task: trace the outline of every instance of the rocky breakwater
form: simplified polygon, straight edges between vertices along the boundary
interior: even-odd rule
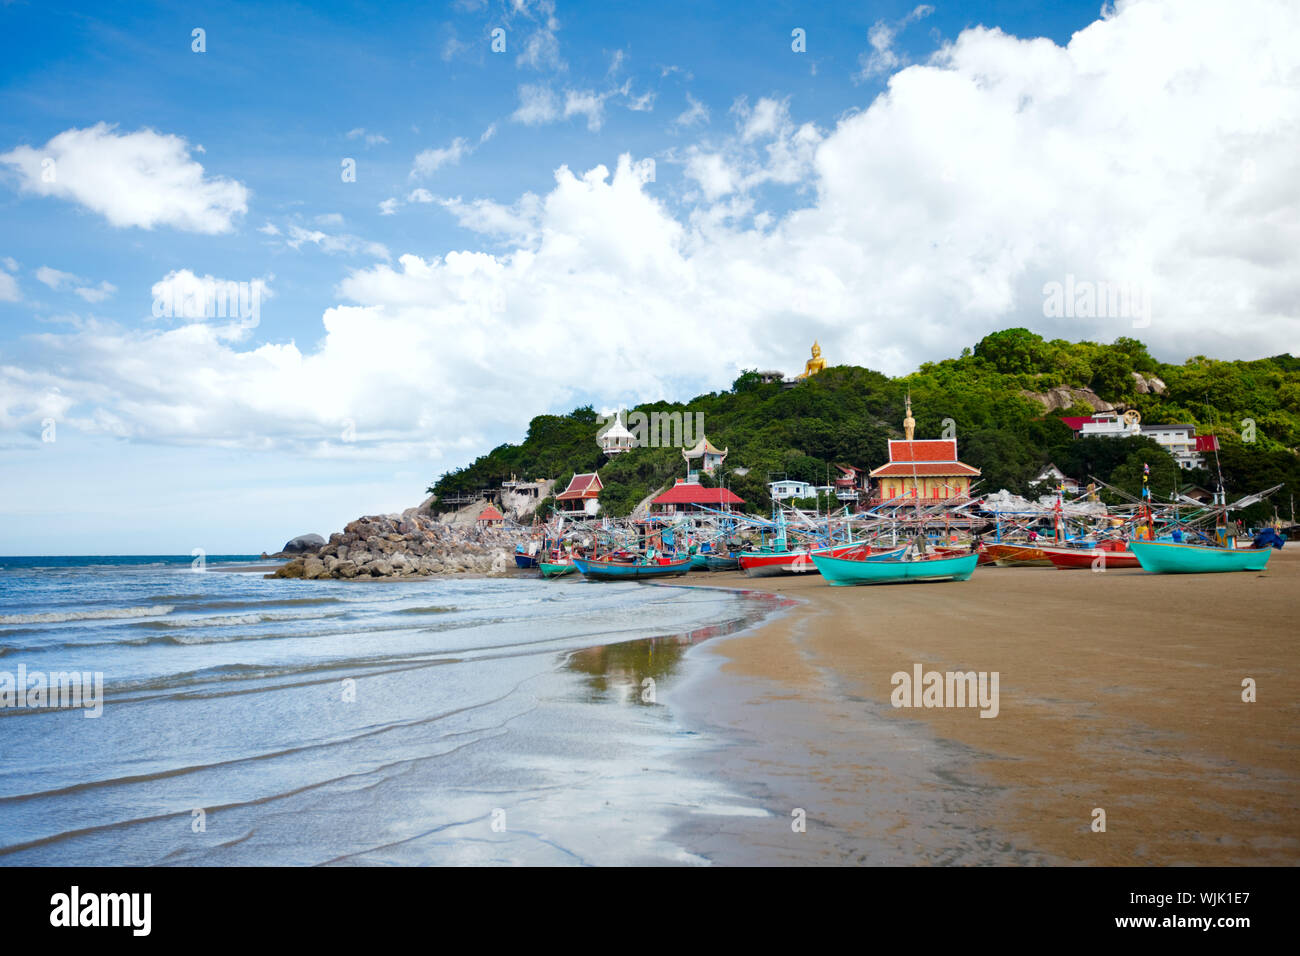
[[[347,524],[342,532],[335,532],[320,549],[293,558],[267,577],[318,579],[395,578],[462,573],[500,575],[516,568],[513,556],[516,544],[527,540],[529,534],[518,530],[459,527],[443,524],[427,513],[412,509],[400,514],[362,517]]]

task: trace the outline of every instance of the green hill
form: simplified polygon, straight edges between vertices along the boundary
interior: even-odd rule
[[[1079,480],[1094,475],[1135,493],[1141,485],[1142,462],[1150,463],[1153,494],[1164,499],[1179,485],[1217,486],[1212,458],[1208,471],[1183,471],[1149,438],[1076,438],[1058,417],[1095,411],[1082,401],[1051,411],[1027,392],[1040,394],[1059,387],[1090,391],[1104,401],[1139,409],[1146,424],[1194,423],[1199,434],[1219,435],[1224,482],[1231,494],[1283,482],[1289,486],[1271,500],[1290,518],[1289,494],[1300,488],[1300,361],[1288,354],[1250,361],[1222,361],[1197,356],[1178,366],[1157,362],[1140,341],[1123,337],[1110,344],[1045,339],[1022,328],[992,333],[956,358],[922,365],[915,373],[895,379],[855,365],[831,367],[793,388],[763,382],[755,371],[742,373],[728,391],[705,394],[679,404],[661,402],[636,406],[631,412],[703,414],[704,430],[715,445],[729,448],[725,480],[757,512],[770,507],[766,484],[771,473],[820,484],[836,476],[836,462],[874,468],[887,461],[886,440],[901,436],[904,396],[911,392],[918,439],[956,433],[961,459],[983,470],[983,490],[1029,491],[1025,483],[1049,460]],[[523,478],[556,478],[561,489],[574,473],[599,469],[605,489],[601,497],[604,512],[623,516],[648,494],[685,473],[679,448],[642,447],[606,461],[595,440],[601,422],[591,406],[566,414],[534,417],[522,443],[501,445],[467,466],[442,475],[428,490],[440,496],[496,486],[513,474]],[[1272,516],[1272,505],[1260,505],[1248,517],[1256,520]],[[1163,391],[1140,392],[1154,376],[1164,383]]]

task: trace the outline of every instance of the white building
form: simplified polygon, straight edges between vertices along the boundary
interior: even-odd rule
[[[598,441],[605,455],[611,457],[631,450],[636,444],[635,436],[623,425],[621,415],[616,415],[613,422],[603,431],[598,434]]]
[[[781,480],[768,483],[770,494],[773,500],[783,500],[793,498],[811,498],[816,496],[816,489],[810,483],[792,480]]]
[[[1218,450],[1217,438],[1213,436],[1196,436],[1196,425],[1183,424],[1143,425],[1137,409],[1131,409],[1121,415],[1115,412],[1104,412],[1082,417],[1066,417],[1061,420],[1075,431],[1076,437],[1117,437],[1142,436],[1150,438],[1170,453],[1180,468],[1187,470],[1206,466],[1203,452]]]

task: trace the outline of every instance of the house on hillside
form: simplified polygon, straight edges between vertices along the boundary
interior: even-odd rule
[[[771,498],[775,501],[797,498],[813,498],[816,494],[816,490],[812,484],[805,482],[786,479],[769,482],[768,487]]]
[[[598,435],[598,441],[604,454],[608,457],[612,457],[630,450],[636,446],[636,438],[626,427],[623,423],[621,414],[616,414],[613,422]]]
[[[699,483],[685,479],[677,479],[673,487],[652,500],[650,508],[653,513],[670,514],[693,513],[708,510],[729,510],[733,507],[743,505],[744,500],[728,489],[703,487]]]
[[[591,473],[575,474],[564,491],[557,495],[555,501],[556,511],[563,514],[580,517],[587,516],[595,516],[599,511],[599,492],[604,489],[597,472]]]
[[[726,459],[729,449],[719,450],[708,441],[707,436],[703,435],[692,449],[683,449],[681,453],[686,463],[689,477],[693,472],[701,470],[706,474],[712,474]],[[697,468],[692,467],[692,462],[699,462]]]
[[[1080,494],[1081,486],[1077,480],[1068,477],[1053,463],[1049,463],[1032,479],[1028,482],[1028,486],[1036,488],[1040,485],[1046,485],[1047,489],[1054,491],[1060,488],[1064,489],[1065,494],[1072,496]]]
[[[849,465],[837,464],[836,466],[842,474],[833,481],[834,492],[837,499],[844,502],[855,501],[865,494],[867,487],[867,473],[864,469]]]
[[[1195,425],[1186,423],[1151,425],[1141,425],[1141,416],[1136,408],[1123,412],[1099,412],[1091,416],[1062,417],[1061,421],[1073,430],[1076,438],[1089,437],[1119,437],[1142,436],[1153,439],[1172,456],[1179,467],[1185,470],[1206,467],[1205,454],[1219,450],[1217,436],[1197,436]]]

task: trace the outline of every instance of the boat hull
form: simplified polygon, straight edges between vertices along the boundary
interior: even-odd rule
[[[577,571],[576,565],[570,563],[558,563],[538,562],[542,577],[547,579],[566,575]]]
[[[1260,571],[1265,569],[1271,554],[1271,549],[1251,550],[1240,550],[1176,543],[1140,541],[1129,542],[1129,548],[1137,557],[1142,567],[1151,573],[1213,573],[1237,571]]]
[[[977,565],[979,555],[972,553],[963,556],[934,558],[908,561],[891,558],[884,560],[854,560],[813,554],[812,560],[828,583],[834,586],[843,586],[949,580],[960,581],[969,580]]]
[[[529,569],[538,567],[539,563],[539,558],[535,555],[530,555],[525,553],[515,552],[514,558],[517,568],[524,569]]]
[[[987,549],[987,554],[998,567],[1053,567],[1052,562],[1041,548],[1025,546],[1004,544],[988,544]]]
[[[739,570],[739,562],[737,558],[731,555],[724,556],[714,555],[709,555],[705,558],[708,571],[718,571]]]
[[[707,555],[699,553],[690,556],[690,571],[704,571],[708,570]]]
[[[573,561],[577,569],[586,577],[593,580],[633,581],[684,575],[690,570],[690,559],[685,559],[665,564],[625,564],[599,561],[574,557]]]
[[[1097,549],[1041,548],[1053,565],[1059,569],[1093,569],[1100,570],[1134,568],[1140,568],[1140,563],[1136,555],[1130,551]]]
[[[761,577],[788,574],[819,573],[811,558],[814,553],[830,556],[837,556],[857,549],[861,545],[849,544],[811,551],[807,549],[782,552],[742,552],[738,557],[739,566],[750,577]]]

